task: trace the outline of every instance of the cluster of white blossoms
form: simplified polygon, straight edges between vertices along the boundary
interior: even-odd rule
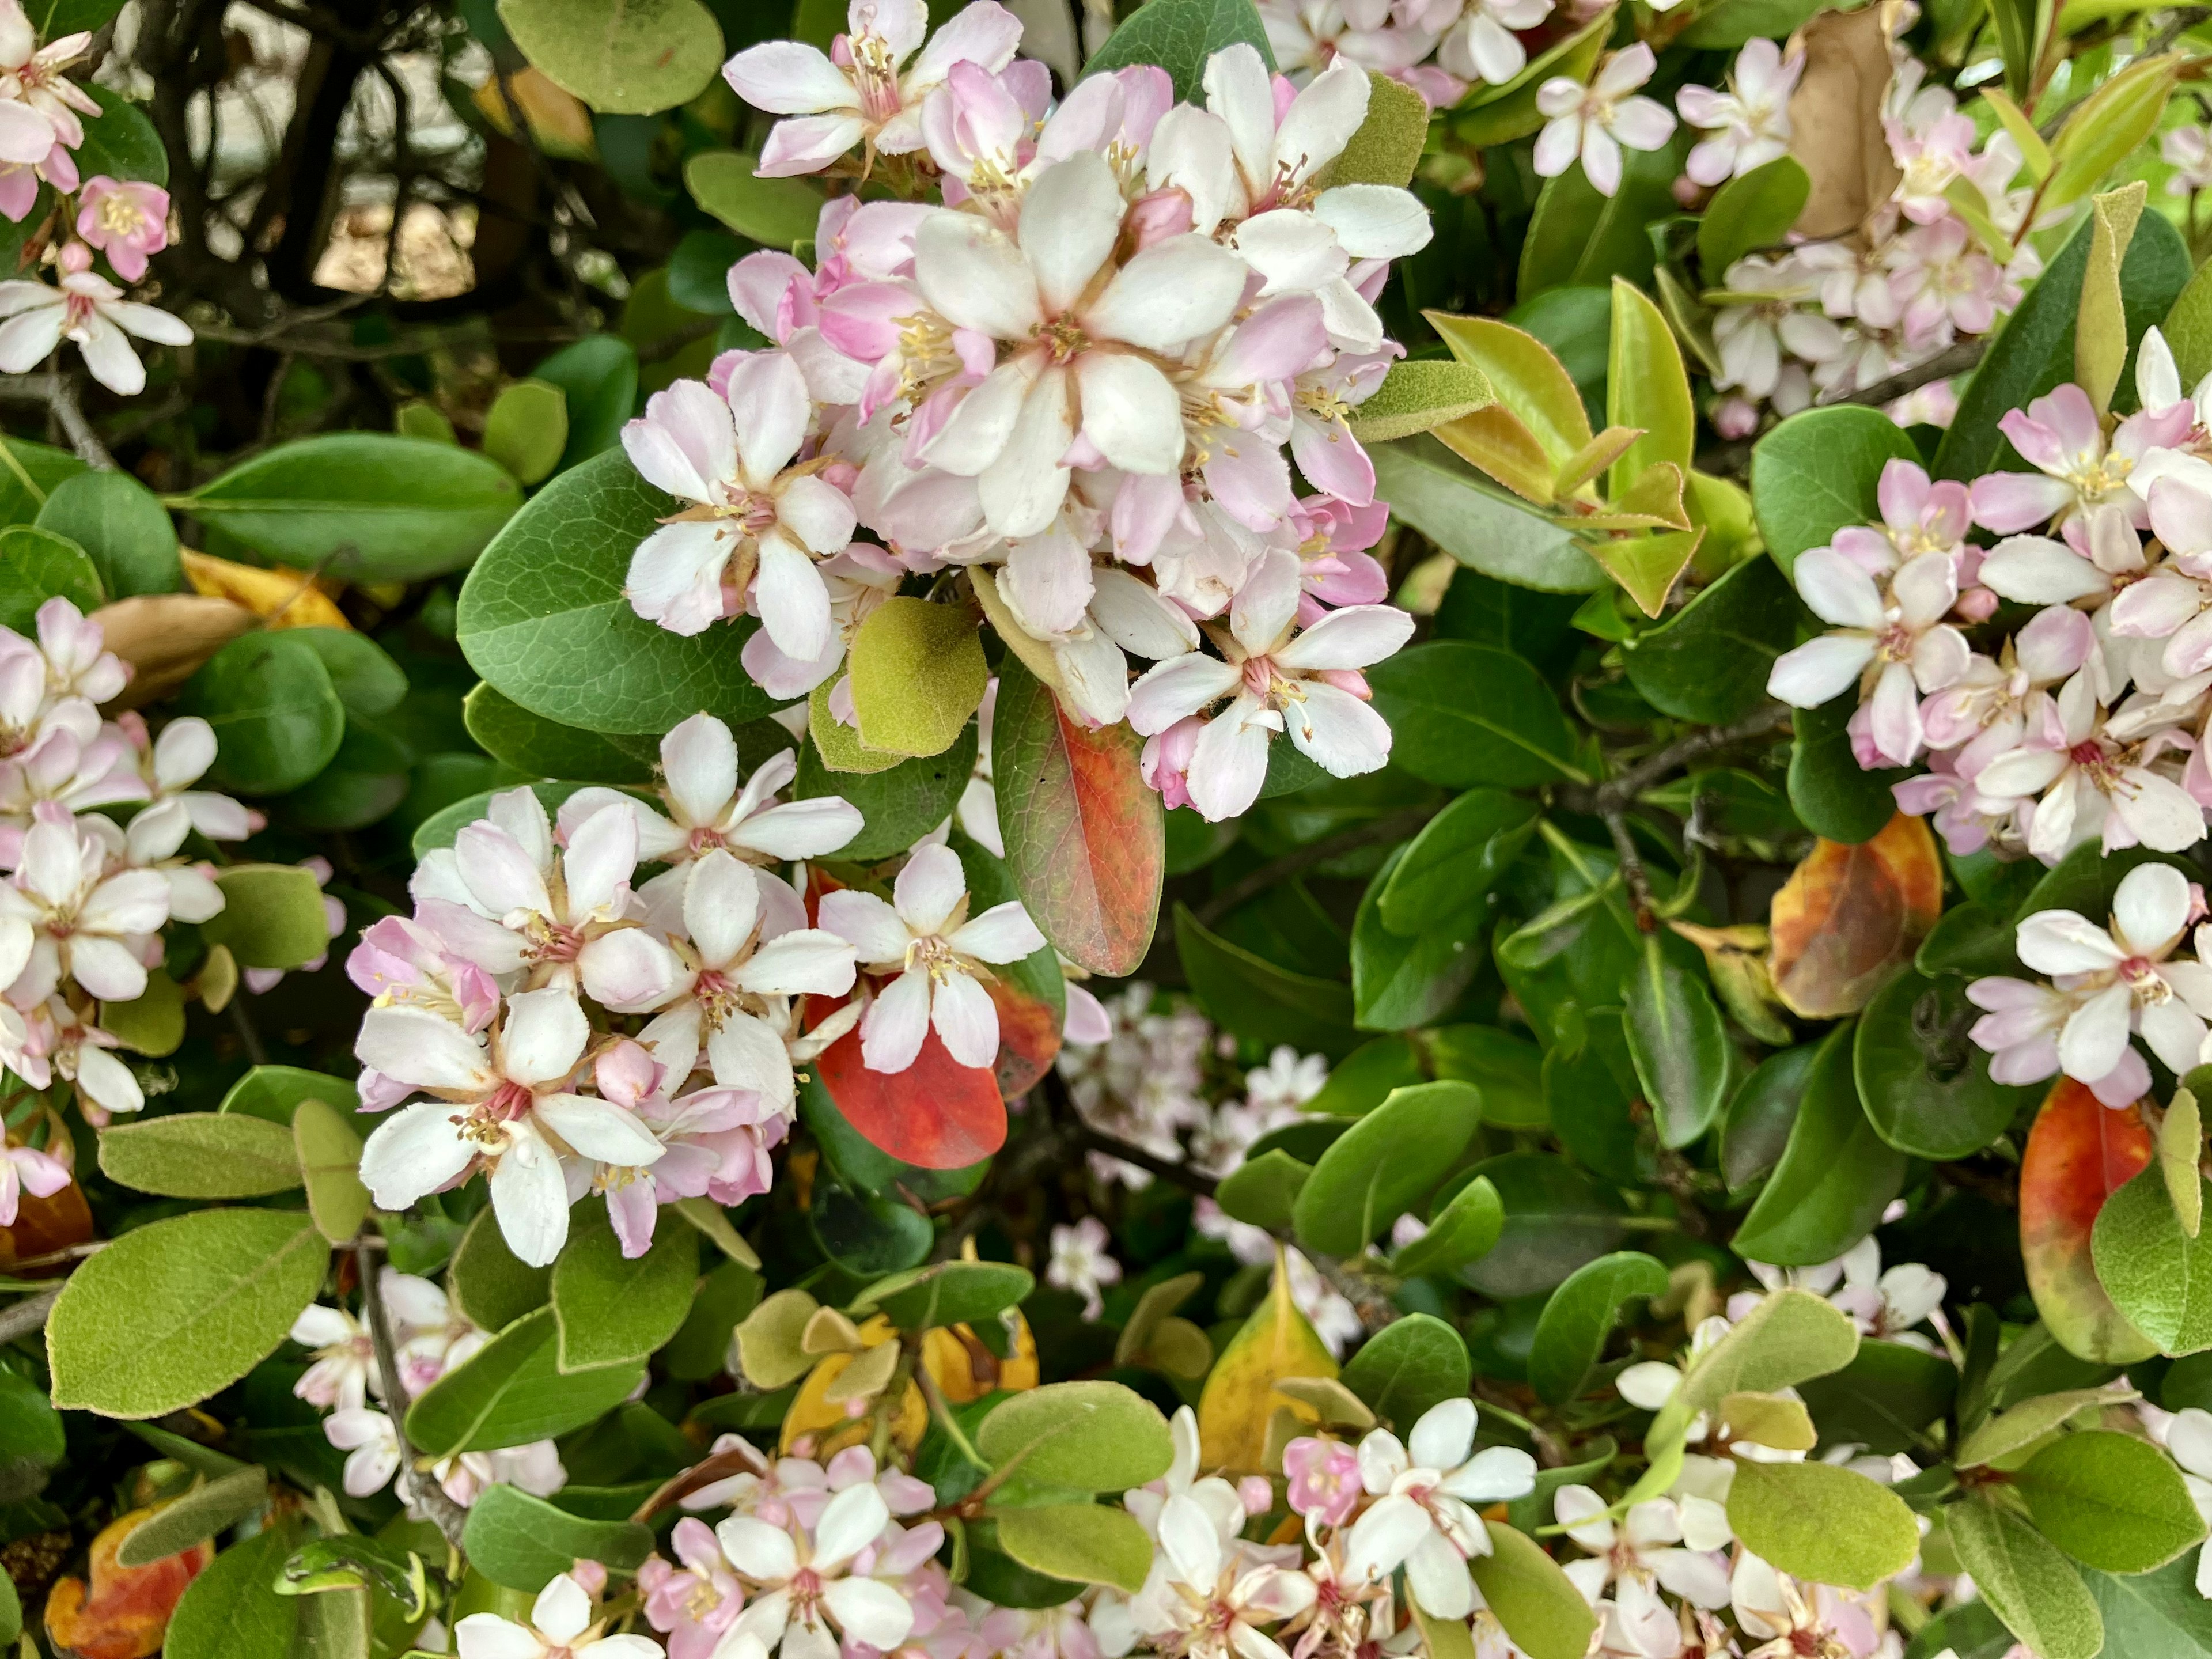
[[[660,1206],[696,1197],[730,1206],[769,1188],[771,1151],[787,1133],[795,1112],[795,1068],[858,1026],[865,1065],[891,1073],[912,1065],[932,1027],[959,1064],[988,1067],[999,1051],[998,1013],[981,982],[989,968],[1042,949],[1043,939],[1016,902],[973,915],[957,854],[927,843],[908,857],[887,899],[856,890],[809,895],[779,869],[838,851],[863,827],[860,813],[839,796],[779,801],[797,766],[785,750],[740,779],[738,748],[726,725],[703,713],[678,725],[661,743],[663,812],[611,788],[577,790],[552,817],[528,787],[493,797],[485,817],[422,859],[410,883],[415,913],[368,927],[347,964],[356,983],[375,998],[356,1041],[364,1110],[398,1109],[368,1138],[361,1172],[381,1207],[396,1210],[483,1171],[504,1238],[524,1261],[550,1263],[567,1238],[570,1205],[599,1192],[627,1255],[647,1249]]]
[[[1773,696],[1802,708],[1856,693],[1849,735],[1862,767],[1926,767],[1895,787],[1901,810],[1929,814],[1955,854],[1988,848],[2052,863],[2084,842],[2179,853],[2203,839],[2212,782],[2202,747],[2212,702],[2212,380],[2185,397],[2166,341],[2151,329],[2137,356],[2138,410],[2107,434],[2087,393],[2068,383],[1999,422],[2014,448],[2036,470],[1936,483],[1911,462],[1890,461],[1881,479],[1881,525],[1847,528],[1794,563],[1796,590],[1832,630],[1778,659],[1768,684]],[[2168,940],[2195,919],[2164,896],[2151,913],[2124,921],[2130,938]],[[2040,607],[2026,624],[1996,640],[1975,635],[2003,600]],[[2061,975],[2093,970],[2061,952],[2045,951]],[[1989,547],[1966,539],[1977,526],[1997,538]],[[2117,1042],[2095,1051],[2118,1060]]]
[[[1244,45],[1215,54],[1205,70],[1205,105],[1176,105],[1167,71],[1145,65],[1085,79],[1054,107],[1042,64],[1014,58],[1020,27],[990,0],[967,8],[925,46],[920,0],[857,0],[830,55],[792,41],[750,47],[725,69],[741,97],[781,116],[762,155],[767,174],[860,171],[914,199],[831,198],[821,210],[812,269],[783,252],[753,253],[729,272],[732,301],[770,348],[724,354],[707,377],[656,393],[623,441],[641,474],[687,503],[636,550],[627,591],[639,613],[684,635],[743,614],[760,620],[743,653],[747,672],[775,697],[798,698],[829,681],[831,714],[854,718],[842,666],[849,640],[904,577],[966,567],[971,586],[1079,718],[1145,734],[1145,776],[1167,799],[1220,819],[1256,798],[1277,733],[1339,777],[1382,767],[1390,743],[1360,672],[1406,643],[1413,619],[1385,604],[1386,574],[1370,554],[1389,516],[1349,417],[1399,355],[1372,306],[1393,260],[1428,242],[1428,213],[1408,191],[1376,184],[1317,184],[1365,118],[1370,82],[1347,62],[1297,91]]]
[[[98,708],[124,690],[130,670],[104,647],[102,629],[64,598],[52,598],[37,611],[35,640],[0,627],[0,1065],[41,1091],[60,1079],[74,1085],[81,1111],[94,1124],[144,1106],[140,1084],[115,1051],[120,1040],[100,1025],[101,1007],[135,1001],[166,958],[165,925],[208,921],[225,905],[210,865],[183,855],[187,836],[239,841],[259,826],[259,816],[228,797],[192,787],[216,758],[216,739],[205,720],[189,716],[170,720],[155,736],[136,714],[106,720]],[[0,1225],[14,1219],[19,1185],[43,1195],[67,1181],[68,1136],[52,1140],[53,1155],[15,1147],[0,1179]],[[100,808],[131,807],[127,823]]]

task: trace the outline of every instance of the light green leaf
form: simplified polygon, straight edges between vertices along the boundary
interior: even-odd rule
[[[259,1513],[268,1500],[268,1476],[266,1469],[255,1463],[199,1485],[155,1512],[125,1535],[117,1551],[117,1564],[125,1567],[144,1566],[210,1539],[240,1522]]]
[[[462,1542],[471,1566],[497,1584],[533,1594],[555,1577],[570,1571],[578,1559],[594,1560],[617,1572],[633,1571],[653,1550],[653,1534],[648,1527],[629,1521],[591,1520],[579,1517],[509,1483],[488,1485],[470,1509]]]
[[[1812,183],[1803,164],[1785,155],[1728,181],[1714,195],[1698,223],[1698,240],[1699,264],[1708,286],[1720,287],[1729,268],[1746,254],[1783,243],[1806,205]]]
[[[166,1659],[256,1659],[291,1654],[305,1599],[279,1595],[275,1588],[284,1562],[300,1540],[297,1522],[272,1525],[222,1552],[186,1588],[170,1620],[162,1651]]]
[[[1369,70],[1370,94],[1365,117],[1325,174],[1328,187],[1364,183],[1402,189],[1411,183],[1424,149],[1429,127],[1428,103],[1414,88],[1376,70]]]
[[[502,389],[487,414],[483,450],[526,485],[540,482],[556,469],[568,439],[566,397],[562,389],[547,381],[525,378]]]
[[[744,237],[767,248],[787,252],[797,244],[813,240],[823,199],[821,194],[804,180],[794,178],[761,178],[754,176],[758,157],[737,150],[704,150],[692,155],[684,165],[684,184],[701,207]]]
[[[241,967],[289,970],[329,951],[331,935],[320,888],[312,872],[295,866],[240,864],[219,870],[215,878],[225,898],[224,909],[201,925],[202,936],[209,944],[227,945]]]
[[[470,562],[521,504],[521,490],[513,477],[486,456],[453,446],[387,434],[354,432],[301,439],[264,451],[203,485],[188,498],[188,512],[214,524],[265,559],[356,581],[417,580],[457,570]]]
[[[1968,1501],[1950,1505],[1945,1511],[1951,1544],[1980,1594],[2011,1632],[2043,1659],[2093,1659],[2105,1647],[2106,1633],[2098,1605],[2080,1575],[2057,1548],[2015,1514],[1978,1502]]]
[[[120,1123],[100,1133],[99,1161],[102,1173],[123,1185],[144,1192],[183,1198],[222,1199],[264,1195],[300,1187],[302,1178],[291,1133],[252,1115],[186,1112]]]
[[[1294,1201],[1297,1237],[1308,1249],[1339,1257],[1355,1255],[1373,1237],[1435,1188],[1443,1176],[1456,1164],[1480,1121],[1480,1095],[1468,1084],[1445,1081],[1400,1089],[1349,1128],[1324,1152]]]
[[[1607,425],[1641,429],[1642,434],[1611,465],[1607,493],[1616,501],[1652,466],[1670,462],[1686,477],[1692,465],[1697,421],[1680,352],[1659,307],[1635,286],[1616,276],[1612,285],[1612,322],[1607,380]],[[1647,614],[1657,615],[1657,605],[1645,605]]]
[[[1267,34],[1251,0],[1150,0],[1150,3],[1128,15],[1086,63],[1085,75],[1103,74],[1135,64],[1156,64],[1169,70],[1178,102],[1203,103],[1203,73],[1212,54],[1239,42],[1253,47],[1271,72],[1275,65]]]
[[[1894,1492],[1856,1471],[1814,1461],[1777,1463],[1739,1459],[1727,1503],[1729,1523],[1746,1547],[1781,1571],[1814,1582],[1865,1590],[1909,1565],[1919,1549],[1919,1531],[1911,1510]]]
[[[274,1350],[323,1285],[329,1247],[304,1212],[239,1209],[201,1211],[149,1224],[124,1235],[75,1269],[48,1318],[46,1337],[55,1404],[120,1418],[155,1418],[196,1403],[236,1380]]]
[[[2188,1237],[2167,1193],[2163,1172],[2154,1162],[2111,1195],[2098,1212],[2092,1234],[2092,1258],[2098,1280],[2126,1321],[2166,1353],[2185,1354],[2212,1347],[2212,1237]]]
[[[1455,360],[1406,360],[1392,365],[1382,385],[1352,412],[1349,423],[1354,436],[1364,443],[1376,443],[1412,437],[1489,406],[1495,399],[1489,383],[1480,369]]]
[[[2075,381],[2084,388],[2100,416],[2108,411],[2130,348],[2120,286],[2120,266],[2147,198],[2148,184],[2140,179],[2123,189],[2097,197],[2093,203],[2091,247],[2077,312]]]
[[[1790,1288],[1769,1294],[1691,1365],[1675,1400],[1689,1418],[1717,1407],[1728,1395],[1742,1392],[1771,1393],[1836,1372],[1850,1364],[1860,1347],[1858,1334],[1849,1316],[1811,1292]]]
[[[1122,1492],[1164,1474],[1174,1457],[1167,1421],[1155,1407],[1129,1389],[1110,1382],[1058,1382],[1012,1395],[990,1413],[973,1436],[978,1452],[1001,1468],[1020,1457],[1020,1478],[1035,1486],[1057,1486],[1084,1492]]]
[[[1152,1542],[1142,1526],[1126,1510],[1087,1503],[1001,1509],[995,1512],[998,1547],[1024,1567],[1068,1581],[1110,1585],[1133,1594],[1143,1588],[1152,1561]]]
[[[627,1398],[645,1373],[641,1365],[626,1363],[590,1370],[563,1372],[557,1368],[557,1331],[552,1310],[543,1309],[515,1322],[462,1364],[448,1371],[414,1401],[405,1419],[409,1439],[422,1455],[441,1459],[465,1450],[491,1450],[550,1437],[589,1423]]]
[[[1607,1255],[1581,1267],[1553,1292],[1538,1321],[1528,1363],[1529,1381],[1540,1398],[1554,1406],[1562,1405],[1581,1393],[1624,1306],[1632,1300],[1664,1295],[1670,1283],[1665,1266],[1649,1255],[1632,1251]]]
[[[2179,1470],[2164,1450],[2145,1440],[2113,1431],[2091,1430],[2063,1434],[2012,1475],[2014,1487],[2026,1497],[2030,1513],[2045,1537],[2085,1565],[2109,1573],[2130,1574],[2155,1570],[2205,1537],[2206,1528]]]
[[[656,1227],[650,1245],[641,1255],[629,1258],[603,1211],[595,1205],[578,1218],[551,1272],[550,1299],[559,1329],[558,1359],[562,1372],[590,1370],[646,1359],[675,1334],[690,1310],[697,1277],[697,1243],[693,1230],[684,1226]]]
[[[848,670],[860,742],[875,750],[904,756],[934,757],[952,746],[981,703],[989,677],[975,617],[963,607],[896,595],[877,606],[856,632],[848,648]]]
[[[1437,1403],[1466,1395],[1473,1367],[1464,1341],[1451,1326],[1429,1314],[1412,1313],[1392,1322],[1357,1350],[1340,1380],[1381,1419],[1405,1431]]]
[[[650,115],[688,102],[709,86],[724,55],[722,37],[714,15],[699,0],[499,0],[498,18],[530,62],[558,85],[601,112]]]
[[[1223,1211],[1233,1219],[1271,1231],[1290,1227],[1297,1196],[1312,1174],[1312,1167],[1279,1148],[1273,1148],[1248,1158],[1220,1182],[1214,1194]]]
[[[2050,145],[2056,167],[2038,198],[2057,210],[2081,199],[2156,130],[2179,78],[2183,61],[2172,53],[2162,53],[2130,64],[2074,107]]]
[[[1504,1226],[1504,1209],[1495,1188],[1487,1179],[1479,1177],[1459,1188],[1431,1218],[1425,1233],[1391,1255],[1390,1272],[1401,1278],[1451,1273],[1487,1253],[1496,1243]]]
[[[1516,585],[1556,592],[1584,592],[1606,586],[1609,579],[1567,529],[1540,515],[1479,475],[1431,436],[1376,446],[1371,452],[1378,498],[1389,500],[1393,513],[1469,568]]]
[[[1960,1443],[1953,1461],[1956,1468],[1967,1468],[1991,1463],[2030,1446],[2051,1434],[2082,1413],[2137,1397],[2130,1385],[2121,1383],[2096,1388],[2066,1390],[2035,1396],[1985,1420]]]
[[[735,1339],[744,1377],[758,1389],[771,1392],[797,1381],[812,1368],[816,1358],[805,1352],[800,1343],[805,1330],[819,1308],[813,1297],[803,1291],[787,1288],[768,1296],[736,1327]]]
[[[342,1110],[321,1099],[301,1100],[293,1115],[292,1130],[295,1155],[307,1192],[309,1210],[326,1239],[336,1245],[350,1240],[359,1231],[372,1206],[371,1197],[358,1174],[362,1140]]]
[[[2203,1210],[2202,1184],[2197,1172],[2204,1146],[2199,1108],[2193,1092],[2182,1087],[2174,1093],[2159,1131],[2157,1151],[2159,1165],[2181,1230],[2187,1237],[2195,1240],[2201,1230]]]
[[[105,1003],[100,1006],[100,1024],[125,1047],[144,1056],[162,1057],[175,1052],[185,1035],[185,1014],[182,990],[166,971],[157,968],[149,971],[145,991],[128,1003]]]
[[[1596,1620],[1587,1601],[1552,1557],[1534,1540],[1504,1522],[1486,1521],[1492,1547],[1491,1554],[1474,1557],[1468,1564],[1484,1599],[1515,1645],[1532,1659],[1582,1659],[1596,1629]]]

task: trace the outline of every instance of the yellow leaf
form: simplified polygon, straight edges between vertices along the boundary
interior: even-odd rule
[[[1437,427],[1433,435],[1452,451],[1525,500],[1537,505],[1549,505],[1554,499],[1553,482],[1555,465],[1542,444],[1518,416],[1500,403]]]
[[[801,1436],[815,1436],[814,1457],[824,1461],[850,1445],[865,1443],[869,1438],[872,1420],[862,1400],[848,1404],[832,1397],[832,1386],[855,1359],[852,1353],[827,1354],[811,1370],[786,1415],[780,1434],[780,1450],[789,1455]],[[891,1424],[891,1438],[901,1449],[910,1452],[919,1443],[927,1425],[927,1407],[919,1388],[908,1382]],[[862,1352],[896,1340],[897,1332],[886,1317],[878,1315],[859,1328]]]
[[[2128,325],[2123,308],[2120,271],[2123,260],[2145,204],[2148,185],[2138,179],[2124,188],[2094,197],[2092,246],[2078,307],[2075,340],[2075,377],[2100,416],[2107,412],[2128,353]]]
[[[1001,1360],[982,1344],[969,1324],[933,1328],[923,1336],[921,1364],[951,1404],[966,1404],[995,1389],[1023,1391],[1036,1388],[1040,1376],[1035,1337],[1018,1312],[1009,1356]]]
[[[1206,1380],[1198,1406],[1202,1462],[1207,1468],[1267,1474],[1263,1466],[1269,1421],[1279,1408],[1289,1407],[1309,1422],[1318,1420],[1312,1409],[1292,1401],[1273,1386],[1281,1379],[1297,1377],[1335,1378],[1340,1369],[1307,1319],[1291,1298],[1285,1259],[1279,1246],[1269,1292],[1224,1351]]]
[[[552,157],[575,160],[593,160],[596,155],[592,114],[579,99],[558,86],[535,66],[526,66],[510,76],[489,79],[474,93],[473,100],[480,112],[503,136],[516,136],[513,113],[502,92],[502,78],[539,149]]]
[[[349,629],[352,627],[333,600],[316,586],[309,574],[282,566],[264,568],[235,563],[191,550],[180,550],[179,556],[185,574],[194,592],[205,596],[226,599],[245,607],[270,629],[319,627]]]

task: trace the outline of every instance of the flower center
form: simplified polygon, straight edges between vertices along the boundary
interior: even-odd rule
[[[1091,343],[1079,323],[1069,318],[1061,318],[1043,325],[1034,337],[1045,348],[1050,362],[1055,366],[1063,366],[1090,348]]]
[[[2145,957],[2136,954],[2121,962],[2116,970],[2118,977],[2132,992],[2138,1004],[2144,1006],[2161,1006],[2172,998],[2172,987],[2157,971],[2155,964]]]
[[[913,939],[906,949],[903,965],[908,969],[921,968],[935,983],[943,983],[959,970],[955,953],[946,941],[934,935]]]
[[[102,197],[96,210],[97,222],[103,230],[112,234],[126,235],[136,234],[148,223],[147,216],[132,198],[118,191]]]

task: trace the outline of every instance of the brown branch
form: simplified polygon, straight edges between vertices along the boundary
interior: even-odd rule
[[[396,1346],[378,1277],[379,1262],[367,1243],[356,1240],[354,1251],[378,1369],[385,1385],[385,1401],[396,1439],[401,1469],[410,1477],[409,1494],[457,1550],[460,1548],[468,1512],[442,1488],[430,1471],[415,1469],[416,1455],[407,1436],[404,1421],[410,1402],[397,1358]]]
[[[1822,408],[1843,404],[1882,405],[1931,382],[1971,371],[1979,363],[1991,337],[1985,336],[1960,341],[1935,356],[1863,389],[1823,403]],[[1700,471],[1723,475],[1740,473],[1749,461],[1756,440],[1747,439],[1714,447],[1698,455],[1697,464]]]
[[[1291,877],[1335,857],[1365,847],[1398,841],[1416,833],[1440,808],[1424,805],[1386,814],[1339,833],[1298,847],[1250,872],[1215,895],[1193,914],[1200,925],[1208,927],[1246,902]]]
[[[61,1292],[62,1286],[57,1285],[53,1289],[41,1292],[0,1310],[0,1344],[10,1343],[42,1328]]]
[[[1131,1143],[1093,1129],[1079,1121],[1067,1131],[1069,1139],[1080,1150],[1095,1152],[1128,1163],[1198,1196],[1212,1198],[1217,1190],[1217,1181],[1181,1161],[1164,1158]]]
[[[1553,801],[1565,810],[1604,817],[1622,812],[1648,788],[1689,763],[1735,744],[1774,732],[1789,720],[1791,710],[1780,702],[1768,701],[1752,714],[1729,726],[1706,728],[1674,741],[1600,785],[1567,787],[1556,791]]]

